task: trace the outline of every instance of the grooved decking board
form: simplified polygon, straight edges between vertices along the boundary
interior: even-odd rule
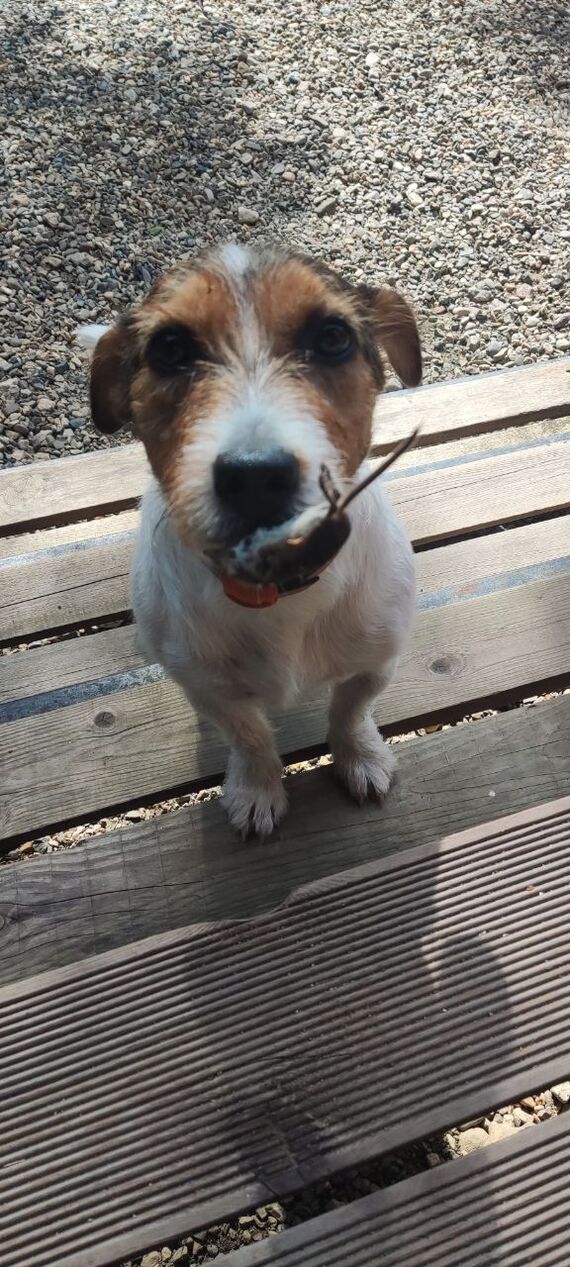
[[[570,847],[570,798],[327,880],[297,891],[283,908],[255,921],[189,927],[2,989],[0,1145],[8,1163],[0,1174],[0,1215],[4,1253],[13,1267],[96,1267],[254,1204],[273,1200],[331,1172],[455,1123],[565,1076],[570,1066],[570,998],[560,986],[570,968],[568,866]]]
[[[551,363],[481,375],[456,382],[438,384],[408,392],[389,393],[380,400],[376,410],[373,452],[382,454],[420,422],[423,428],[420,443],[429,443],[542,418],[562,416],[570,410],[570,361],[566,358]],[[93,454],[34,465],[0,474],[0,533],[19,527],[67,521],[132,505],[143,491],[148,469],[142,446],[136,443]]]
[[[230,831],[219,801],[201,804],[99,836],[79,847],[0,868],[0,982],[4,983],[194,921],[250,917],[275,908],[295,887],[362,863],[380,859],[454,831],[476,827],[491,811],[506,814],[561,797],[570,785],[570,699],[569,695],[399,745],[398,776],[382,809],[370,803],[359,809],[337,789],[327,768],[298,775],[289,782],[290,809],[275,839],[241,845]]]
[[[440,606],[472,598],[483,592],[511,588],[552,572],[561,575],[570,570],[570,520],[563,517],[432,549],[419,554],[416,559],[418,598],[421,606]],[[0,707],[10,701],[27,699],[45,691],[53,692],[63,687],[142,667],[146,661],[136,650],[136,635],[132,629],[124,628],[97,634],[89,639],[73,639],[33,649],[32,654],[6,655],[0,658]],[[90,613],[101,615],[111,603],[106,594],[112,592],[113,582],[108,591],[97,584],[92,591],[100,594],[98,611]],[[128,604],[128,579],[125,573],[123,580],[124,593],[118,595],[118,609],[123,611]]]
[[[177,686],[163,680],[121,690],[5,723],[0,728],[0,838],[41,830],[50,824],[72,819],[139,798],[218,778],[225,764],[225,746],[211,727],[202,725]],[[468,704],[473,707],[492,696],[497,702],[545,684],[568,682],[570,663],[570,573],[473,600],[423,612],[394,680],[380,699],[375,713],[380,724],[390,730],[409,728],[434,718],[449,719]],[[277,734],[281,752],[292,753],[323,744],[327,730],[323,697],[311,700],[302,700],[293,711],[277,718]],[[87,653],[95,657],[98,634],[86,641]],[[121,639],[135,636],[131,629],[115,631]],[[81,640],[74,644],[82,655]]]
[[[237,1251],[227,1262],[232,1267],[259,1267],[270,1263],[280,1267],[391,1267],[529,1267],[567,1267],[570,1238],[570,1210],[563,1193],[570,1177],[570,1119],[567,1115],[530,1130],[519,1130],[515,1136],[474,1154],[416,1176],[259,1243]]]
[[[40,547],[27,554],[15,552],[14,561],[0,561],[0,639],[14,639],[125,612],[130,606],[129,571],[134,541],[133,514],[109,517],[115,521],[131,520],[131,530],[119,530],[113,534],[92,536],[94,528],[99,530],[109,521],[105,519],[81,525],[84,538],[57,546],[57,533],[67,534],[70,528],[52,529],[34,536],[50,540],[44,551]],[[556,519],[536,522],[494,536],[454,543],[422,553],[418,562],[419,588],[436,588],[471,580],[557,558],[569,553],[570,527],[566,516]],[[18,539],[10,538],[15,547]]]

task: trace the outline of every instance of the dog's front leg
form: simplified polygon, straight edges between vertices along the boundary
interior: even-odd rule
[[[352,797],[361,804],[369,797],[382,802],[389,787],[396,763],[394,755],[382,738],[371,713],[373,702],[389,680],[391,672],[382,675],[361,673],[336,686],[333,692],[329,718],[329,737],[334,763],[335,776],[344,784]]]
[[[223,794],[223,802],[231,823],[241,834],[244,839],[253,834],[269,836],[287,809],[287,799],[282,779],[282,764],[276,748],[271,727],[260,701],[248,699],[230,700],[208,694],[198,700],[193,690],[192,701],[222,732],[230,748]]]

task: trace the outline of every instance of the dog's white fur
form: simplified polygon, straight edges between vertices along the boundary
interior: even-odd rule
[[[229,819],[239,831],[268,835],[287,809],[280,762],[266,710],[282,708],[322,687],[332,687],[329,738],[337,775],[359,802],[371,793],[380,799],[387,792],[394,766],[394,756],[379,734],[369,709],[389,680],[412,624],[414,607],[414,561],[409,541],[379,482],[364,492],[351,508],[352,532],[345,547],[312,588],[285,598],[268,610],[252,611],[231,604],[214,578],[195,553],[182,544],[169,519],[160,488],[154,479],[142,502],[140,531],[132,575],[134,608],[146,654],[165,665],[198,711],[221,728],[231,748],[224,792]]]

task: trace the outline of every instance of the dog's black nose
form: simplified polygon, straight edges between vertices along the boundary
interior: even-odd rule
[[[283,449],[276,449],[269,452],[227,453],[217,456],[214,465],[214,488],[216,496],[224,511],[231,515],[239,528],[244,534],[257,528],[275,526],[283,522],[293,514],[295,509],[295,498],[300,484],[300,464],[294,454]]]

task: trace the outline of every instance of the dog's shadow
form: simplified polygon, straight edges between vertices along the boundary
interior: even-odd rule
[[[449,869],[449,853],[436,854],[429,863],[410,855],[411,863],[379,873],[352,869],[340,881],[334,874],[392,852],[395,822],[411,789],[396,785],[383,810],[370,804],[359,811],[336,788],[328,768],[297,775],[290,782],[290,813],[275,839],[243,844],[233,839],[219,804],[196,811],[190,849],[202,855],[202,917],[236,921],[208,929],[208,950],[220,989],[215,1002],[207,996],[196,998],[193,984],[203,971],[201,937],[189,944],[186,965],[188,1001],[199,1034],[212,1117],[210,1127],[219,1152],[252,1206],[281,1198],[327,1175],[478,1115],[486,1107],[482,1091],[509,1062],[512,1050],[509,996],[493,937],[501,935],[488,914],[484,930],[471,909],[470,892]],[[493,1262],[498,1235],[493,1214],[493,1180],[487,1173],[478,1187],[485,1209],[485,1261]],[[458,1264],[472,1243],[473,1228],[453,1228]],[[432,1197],[434,1267],[438,1262],[437,1235],[446,1236],[444,1214],[439,1232],[438,1197]],[[374,1262],[381,1264],[391,1245],[380,1240]],[[415,838],[434,839],[427,822]],[[406,820],[414,833],[409,805]]]

